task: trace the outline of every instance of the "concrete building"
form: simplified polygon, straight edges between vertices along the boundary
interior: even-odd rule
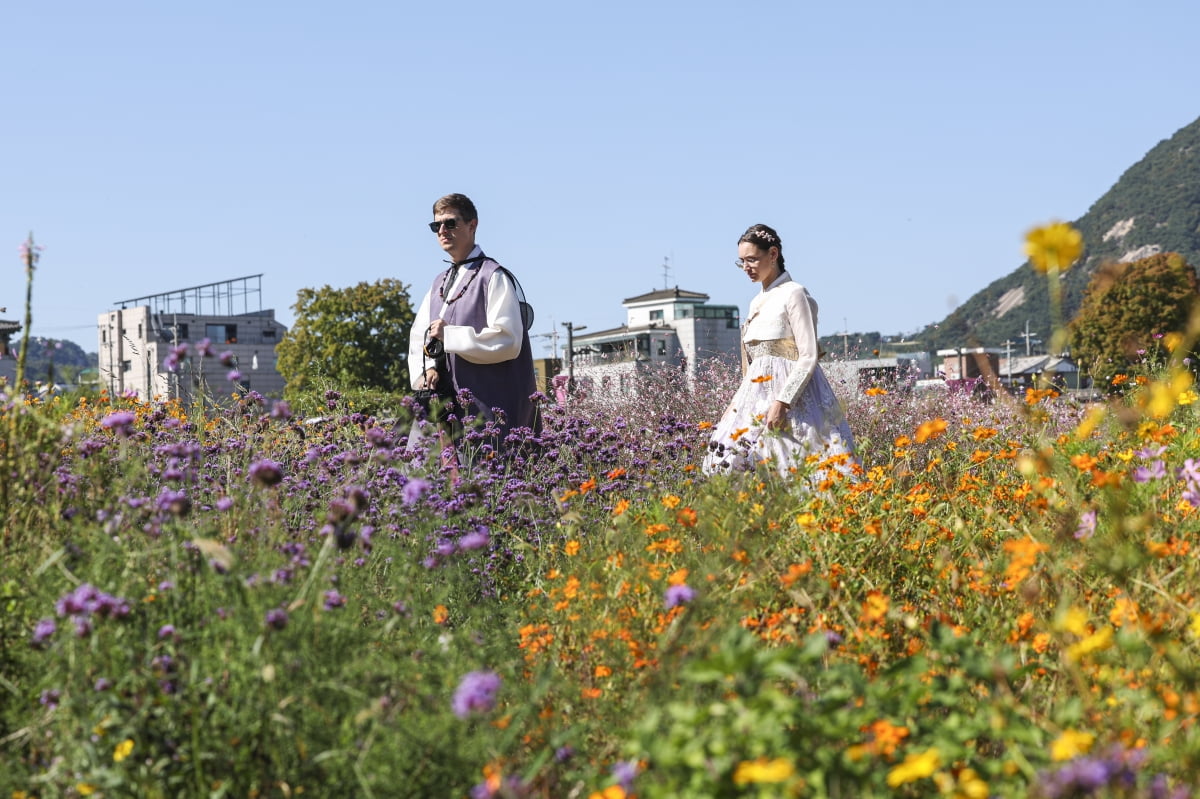
[[[227,397],[233,391],[255,391],[267,397],[281,397],[285,382],[276,369],[275,347],[287,330],[274,319],[274,311],[261,309],[261,274],[116,302],[118,308],[98,316],[99,384],[113,395],[131,391],[143,400],[177,398],[188,404],[200,392],[215,398]],[[173,372],[163,365],[174,346],[190,343],[188,354]],[[232,352],[232,362],[240,377],[234,384],[227,379],[232,368],[221,363],[216,356]],[[206,338],[211,342],[214,357],[198,358],[194,346]]]
[[[567,367],[581,390],[623,392],[633,389],[640,372],[653,368],[670,367],[679,369],[694,378],[698,364],[711,359],[721,359],[733,364],[739,361],[740,331],[739,308],[734,305],[709,305],[709,295],[675,288],[654,291],[625,299],[622,304],[626,310],[627,320],[621,327],[572,336]]]

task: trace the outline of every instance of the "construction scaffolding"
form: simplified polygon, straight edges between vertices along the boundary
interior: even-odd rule
[[[188,314],[198,316],[234,316],[262,312],[261,274],[253,275],[115,302],[114,305],[122,309],[132,307],[149,306],[152,315],[167,314]],[[257,297],[257,308],[251,308],[251,297]],[[240,311],[235,309],[240,298],[242,307]]]

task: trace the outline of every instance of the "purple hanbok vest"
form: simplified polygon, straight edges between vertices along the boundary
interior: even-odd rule
[[[448,368],[456,392],[467,388],[474,397],[473,413],[488,420],[496,419],[493,408],[502,410],[505,418],[504,433],[510,428],[527,427],[537,430],[536,408],[530,397],[537,391],[528,331],[521,328],[522,345],[519,355],[511,360],[490,364],[473,363],[453,353],[447,353]],[[447,325],[469,326],[479,331],[487,326],[487,290],[493,275],[501,267],[495,260],[486,259],[468,267],[479,271],[459,298],[445,307],[442,317]],[[449,269],[435,277],[432,292],[431,312],[436,314],[445,301],[437,296]]]

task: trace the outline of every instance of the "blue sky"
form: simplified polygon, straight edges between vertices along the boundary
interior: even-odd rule
[[[45,250],[35,279],[32,333],[96,349],[96,319],[118,300],[263,273],[263,306],[291,325],[297,290],[395,278],[411,285],[414,304],[441,266],[442,254],[426,226],[434,198],[456,190],[472,196],[480,209],[479,243],[519,276],[539,315],[533,333],[549,333],[568,321],[597,330],[623,322],[622,299],[667,285],[709,293],[713,302],[747,306],[755,289],[733,266],[739,234],[761,221],[780,231],[790,271],[819,300],[821,334],[864,331],[913,332],[1020,265],[1023,234],[1036,223],[1077,218],[1154,145],[1200,116],[1193,49],[1200,8],[1193,0],[814,2],[410,2],[65,2],[5,3],[0,71],[7,116],[0,135],[0,241],[12,244],[0,291],[3,318],[21,320],[25,281],[16,249],[31,230]]]

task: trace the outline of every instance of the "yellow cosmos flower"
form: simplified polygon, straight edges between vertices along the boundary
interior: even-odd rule
[[[95,793],[98,789],[97,785],[85,782],[79,782],[75,787],[78,794],[82,796],[89,796]]]
[[[1166,380],[1156,381],[1150,385],[1148,396],[1143,394],[1142,403],[1149,415],[1156,419],[1165,419],[1173,411],[1181,394],[1192,388],[1193,379],[1191,373],[1185,370],[1178,370]]]
[[[1099,405],[1089,410],[1085,417],[1078,426],[1074,432],[1076,440],[1084,440],[1090,437],[1107,414],[1107,406]]]
[[[940,755],[935,746],[922,753],[910,753],[903,762],[890,770],[886,778],[888,786],[894,788],[914,781],[932,776],[940,765]]]
[[[1182,406],[1195,403],[1200,396],[1195,390],[1189,388],[1180,393],[1177,399],[1178,404]]]
[[[1174,352],[1177,347],[1182,343],[1183,337],[1181,333],[1172,331],[1166,334],[1163,338],[1163,346],[1170,352]]]
[[[1058,222],[1028,231],[1025,243],[1025,253],[1029,258],[1034,269],[1043,273],[1053,270],[1065,271],[1079,259],[1083,249],[1083,242],[1081,233],[1069,224]]]
[[[132,753],[134,746],[134,741],[131,739],[125,739],[115,746],[112,757],[113,761],[118,763],[123,761]]]
[[[1056,620],[1055,626],[1057,630],[1069,632],[1077,636],[1081,637],[1087,634],[1088,616],[1087,611],[1079,607],[1071,607]]]
[[[1063,732],[1056,740],[1051,743],[1051,756],[1054,761],[1060,761],[1069,760],[1087,753],[1091,749],[1095,739],[1094,734],[1079,732],[1069,729]]]
[[[1110,648],[1113,644],[1113,631],[1111,627],[1105,626],[1068,648],[1065,653],[1070,660],[1077,661],[1090,654]]]
[[[733,775],[733,782],[738,786],[757,783],[778,783],[783,782],[790,778],[794,772],[793,764],[788,760],[784,758],[769,759],[765,757],[761,757],[753,761],[743,761],[738,764]]]

